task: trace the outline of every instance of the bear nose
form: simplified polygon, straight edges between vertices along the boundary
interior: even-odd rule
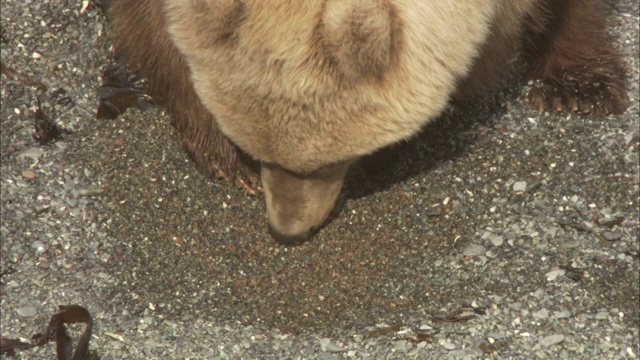
[[[312,227],[307,231],[303,233],[297,234],[285,234],[279,231],[270,224],[269,223],[268,227],[270,235],[279,243],[286,246],[292,246],[299,245],[305,242],[318,232],[319,227]]]

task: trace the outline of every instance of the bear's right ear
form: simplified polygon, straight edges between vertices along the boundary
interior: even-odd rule
[[[382,79],[383,75],[397,62],[401,39],[401,28],[395,7],[387,0],[329,0],[326,4],[319,29],[319,36],[324,55],[329,57],[343,75],[353,80],[372,77],[376,79]]]
[[[232,44],[236,41],[237,30],[246,17],[246,7],[242,0],[174,0],[165,2],[165,8],[169,21],[172,33],[179,38],[190,45],[200,48]]]

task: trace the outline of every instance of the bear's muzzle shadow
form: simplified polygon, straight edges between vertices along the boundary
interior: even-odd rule
[[[310,236],[287,238],[276,234],[270,229],[271,236],[279,243],[286,246],[298,246],[314,240],[315,234],[331,224],[335,220],[340,218],[348,200],[355,200],[390,190],[394,185],[404,183],[410,178],[432,171],[441,164],[452,161],[466,153],[475,140],[476,136],[462,136],[471,133],[480,125],[488,126],[505,112],[492,97],[457,108],[452,106],[439,117],[424,127],[418,134],[407,140],[394,144],[362,158],[351,166],[346,176],[342,190],[330,214],[320,227]]]
[[[505,109],[497,104],[496,96],[490,96],[483,100],[457,107],[451,107],[443,114],[432,122],[428,124],[413,138],[380,150],[362,159],[352,167],[347,175],[342,195],[338,199],[335,207],[327,220],[326,224],[337,218],[342,211],[347,199],[357,199],[387,190],[396,184],[402,183],[415,176],[432,171],[443,163],[451,161],[466,153],[476,140],[476,136],[465,136],[465,134],[475,134],[474,129],[480,126],[490,126],[505,113]],[[518,97],[519,92],[515,90],[505,95],[510,98]]]

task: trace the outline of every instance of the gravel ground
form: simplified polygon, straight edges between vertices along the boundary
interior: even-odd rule
[[[81,304],[93,314],[95,326],[91,345],[102,359],[281,359],[479,359],[629,359],[639,355],[639,244],[638,1],[624,0],[612,9],[613,29],[629,61],[632,105],[624,115],[600,118],[538,114],[523,102],[527,88],[516,85],[470,110],[451,110],[414,141],[403,146],[403,157],[373,172],[358,167],[352,171],[331,223],[307,244],[289,249],[275,244],[267,234],[263,198],[248,196],[224,182],[209,180],[197,172],[178,144],[163,110],[131,110],[116,120],[96,120],[97,89],[111,56],[108,29],[101,11],[89,1],[2,1],[2,62],[20,75],[2,77],[1,135],[1,335],[16,339],[42,331],[59,304]],[[53,144],[41,145],[32,137],[38,97],[44,113],[71,133]],[[17,359],[49,359],[55,355],[54,345],[18,352]]]

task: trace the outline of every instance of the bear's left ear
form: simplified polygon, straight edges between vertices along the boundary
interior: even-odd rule
[[[386,72],[398,61],[398,54],[401,38],[401,28],[396,9],[388,0],[329,0],[326,5],[319,28],[318,26],[320,40],[324,55],[329,57],[337,67],[338,72],[352,80],[371,78],[381,79]]]
[[[174,0],[165,2],[165,8],[169,23],[169,27],[174,37],[179,38],[181,42],[195,48],[207,48],[228,45],[232,45],[236,39],[237,31],[247,15],[244,2],[240,0]]]

